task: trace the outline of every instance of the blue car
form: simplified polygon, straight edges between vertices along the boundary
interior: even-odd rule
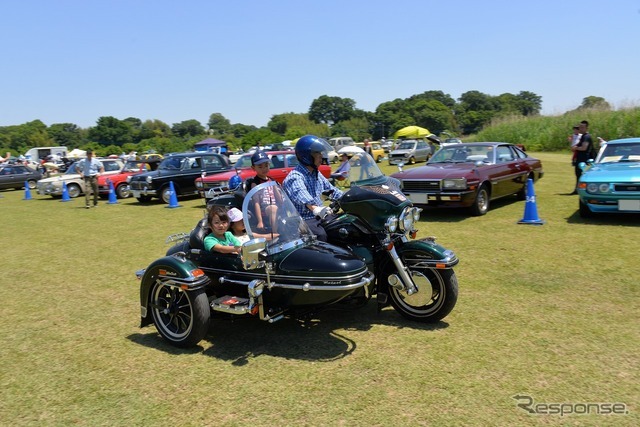
[[[593,164],[580,164],[583,171],[578,184],[579,206],[580,217],[589,217],[596,213],[640,213],[640,138],[627,138],[623,139],[613,140],[603,143]]]

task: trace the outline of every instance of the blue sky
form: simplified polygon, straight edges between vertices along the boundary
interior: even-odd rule
[[[579,106],[585,96],[602,96],[616,108],[640,105],[640,0],[542,0],[526,2],[510,0],[465,1],[447,0],[323,0],[228,0],[224,1],[166,0],[0,0],[0,126],[15,125],[38,119],[47,124],[70,122],[83,127],[94,126],[100,116],[162,120],[170,125],[194,118],[205,126],[211,113],[220,113],[232,122],[264,127],[273,114],[307,112],[312,100],[322,95],[352,98],[358,108],[373,112],[380,103],[432,90],[440,90],[455,98],[472,89],[491,95],[531,91],[542,97],[542,114],[559,114]]]

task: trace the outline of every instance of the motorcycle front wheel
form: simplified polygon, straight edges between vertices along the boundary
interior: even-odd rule
[[[402,316],[411,320],[423,322],[437,322],[449,314],[457,302],[458,290],[457,277],[452,269],[443,270],[437,269],[411,270],[413,280],[419,291],[409,296],[406,291],[402,291],[390,286],[389,291],[392,305]]]
[[[174,286],[169,286],[157,280],[152,289],[150,305],[154,324],[162,337],[177,347],[192,347],[202,340],[208,331],[209,327],[210,312],[207,295],[203,289],[188,292]]]

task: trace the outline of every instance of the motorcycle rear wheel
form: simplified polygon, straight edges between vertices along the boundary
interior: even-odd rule
[[[204,338],[209,328],[210,312],[207,295],[203,289],[188,292],[174,286],[169,286],[161,282],[156,282],[152,288],[150,305],[154,324],[161,336],[175,346],[180,347],[189,347],[194,346]]]
[[[419,291],[411,295],[390,286],[389,291],[392,306],[404,317],[418,322],[437,322],[449,314],[457,302],[458,290],[457,278],[453,270],[426,269],[421,271],[411,270],[413,280]]]

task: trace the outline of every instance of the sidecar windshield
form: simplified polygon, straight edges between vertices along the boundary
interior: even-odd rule
[[[384,184],[387,180],[387,178],[382,172],[373,158],[368,153],[362,152],[358,152],[353,154],[349,161],[350,165],[349,178],[351,186],[376,185]]]
[[[267,252],[271,254],[289,249],[296,246],[304,244],[313,236],[306,223],[301,217],[293,204],[277,182],[269,181],[255,187],[248,192],[244,199],[242,208],[245,228],[250,239],[263,237],[267,239]]]

